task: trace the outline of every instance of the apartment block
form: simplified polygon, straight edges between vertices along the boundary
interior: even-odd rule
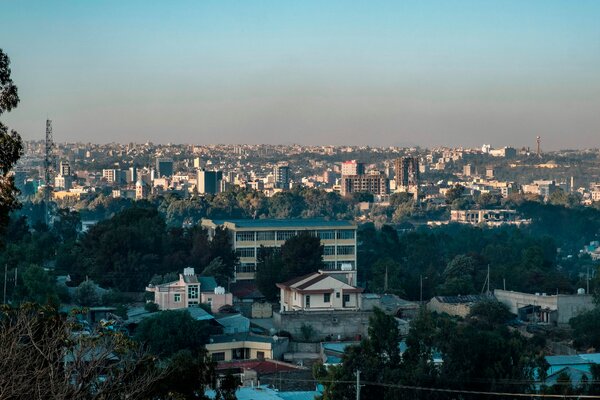
[[[214,236],[215,228],[220,227],[226,227],[232,236],[233,247],[239,258],[239,263],[236,269],[236,280],[243,280],[254,279],[258,252],[261,246],[268,247],[281,247],[287,239],[304,232],[319,237],[324,248],[324,257],[325,271],[332,274],[337,273],[351,275],[351,279],[356,282],[356,265],[357,242],[356,237],[357,225],[351,221],[330,221],[322,219],[300,219],[216,220],[204,219],[201,225],[209,231],[209,237]]]

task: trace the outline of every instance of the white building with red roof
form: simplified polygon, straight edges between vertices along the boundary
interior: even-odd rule
[[[293,311],[297,311],[360,310],[362,305],[361,298],[362,288],[358,288],[344,282],[331,275],[319,271],[287,281],[287,282],[277,284],[281,291],[280,312]]]

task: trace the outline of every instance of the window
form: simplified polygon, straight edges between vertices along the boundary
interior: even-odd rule
[[[326,256],[336,255],[335,254],[335,246],[324,246],[324,251],[323,255]]]
[[[277,231],[277,240],[280,241],[284,241],[296,236],[296,232],[294,231]]]
[[[181,302],[181,294],[177,293],[175,294],[174,295],[174,302],[179,303],[177,302]]]
[[[340,292],[336,292],[336,298],[340,298]]]
[[[337,269],[342,269],[342,266],[346,265],[350,265],[353,269],[355,266],[355,262],[351,260],[347,261],[338,261],[337,265]]]
[[[217,353],[213,353],[211,356],[212,361],[224,361],[225,359],[225,353],[223,352],[215,352]]]
[[[338,230],[337,233],[337,239],[345,240],[350,239],[354,239],[355,237],[355,231],[353,230]]]
[[[331,299],[331,297],[330,293],[325,293],[324,296],[324,301],[325,303],[329,303]]]
[[[260,360],[264,360],[265,356],[264,352],[262,351],[258,351],[257,354],[257,359]]]
[[[305,306],[306,308],[310,308],[310,295],[306,295],[305,298]]]
[[[257,232],[257,241],[271,241],[275,240],[275,231],[261,231]]]
[[[250,273],[255,272],[255,264],[251,263],[240,263],[236,268],[236,272],[241,273]]]
[[[198,299],[198,296],[199,290],[197,285],[193,285],[195,286],[188,286],[188,299]]]
[[[336,268],[335,261],[324,261],[324,265],[325,265],[324,269],[327,270],[335,270]]]
[[[355,247],[353,246],[338,246],[337,249],[337,254],[340,255],[353,255],[355,252]]]
[[[332,230],[320,230],[322,231],[317,231],[317,236],[322,240],[331,240],[335,239],[335,232]]]
[[[348,294],[344,294],[343,297],[343,306],[346,306],[346,302],[347,304],[350,300],[350,295]]]
[[[255,248],[251,248],[253,247],[249,248],[240,248],[236,249],[236,255],[241,258],[251,258],[255,257]]]
[[[236,235],[236,241],[245,242],[250,241],[254,241],[255,239],[255,232],[251,231],[253,232],[237,232]]]

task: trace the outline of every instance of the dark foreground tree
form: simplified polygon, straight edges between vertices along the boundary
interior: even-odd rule
[[[7,225],[10,212],[18,207],[18,203],[16,199],[17,190],[14,185],[14,178],[8,174],[22,154],[22,142],[18,133],[13,130],[9,131],[8,127],[0,121],[0,232],[2,232]],[[17,88],[14,84],[11,78],[10,61],[7,55],[0,48],[0,115],[11,110],[17,106],[19,102]]]
[[[64,317],[51,308],[35,306],[29,303],[19,308],[10,308],[4,305],[0,312],[0,399],[100,399],[104,400],[121,399],[150,399],[156,397],[156,385],[164,373],[156,367],[154,359],[132,342],[119,334],[105,333],[101,335],[74,335],[72,330],[74,326]]]

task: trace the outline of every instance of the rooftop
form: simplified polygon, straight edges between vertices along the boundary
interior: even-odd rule
[[[251,333],[243,332],[245,333],[240,333],[217,335],[211,335],[210,337],[209,344],[218,343],[222,343],[241,342],[248,341],[264,343],[274,343],[276,338],[269,336],[256,335]]]
[[[306,228],[328,226],[326,227],[349,228],[354,228],[357,226],[352,221],[342,220],[330,220],[315,218],[313,219],[222,219],[204,220],[207,221],[211,221],[217,225],[222,225],[226,223],[232,224],[239,228]]]

